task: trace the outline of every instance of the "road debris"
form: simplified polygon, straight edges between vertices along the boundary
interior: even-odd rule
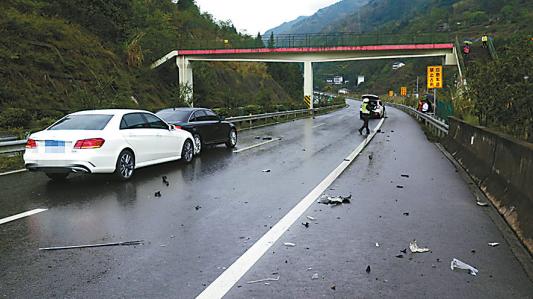
[[[169,183],[167,179],[167,176],[162,176],[162,181],[168,188],[169,184]]]
[[[265,169],[263,170],[262,171],[262,172],[267,173],[271,172],[271,170],[269,169]]]
[[[451,261],[451,270],[453,270],[456,268],[466,270],[468,270],[471,275],[476,276],[479,271],[479,270],[459,260],[455,258]]]
[[[317,219],[311,216],[306,216],[307,218],[308,219],[312,221],[315,221]]]
[[[333,290],[336,290],[336,285],[334,284],[332,285],[331,286],[330,288]]]
[[[402,249],[404,250],[401,250],[399,251],[405,254],[407,253],[407,248]]]
[[[409,178],[410,176],[407,174],[401,174],[401,177]]]
[[[371,154],[368,156],[369,160],[372,160],[373,159],[373,155]]]
[[[493,243],[488,243],[489,246],[494,247],[498,246],[500,244],[496,242],[491,242]]]
[[[345,197],[343,196],[338,196],[332,197],[327,195],[327,194],[323,194],[325,195],[322,195],[318,202],[318,203],[335,206],[343,204],[347,204],[351,203],[351,193],[350,195]]]
[[[375,245],[376,247],[380,247],[380,244],[376,242]]]
[[[401,189],[405,188],[404,187],[403,185],[396,185],[396,188]]]
[[[155,197],[161,197],[161,192],[160,191],[156,191],[154,194]]]
[[[309,222],[304,222],[301,224],[307,228],[309,228]]]
[[[409,212],[404,212],[403,215],[405,216],[409,216]]]
[[[315,273],[313,274],[311,279],[314,280],[320,279],[319,278],[319,277],[318,273]]]
[[[483,206],[484,207],[490,205],[486,202],[477,201],[476,204],[479,206]]]
[[[401,254],[394,256],[397,258],[401,258],[405,257]]]
[[[255,136],[255,139],[261,139],[261,136]]]
[[[349,159],[346,159],[346,158],[343,160],[348,162],[352,160]]]
[[[247,284],[251,284],[263,282],[274,281],[279,281],[280,277],[279,275],[275,278],[266,278],[257,280],[249,281],[248,280]]]
[[[64,250],[70,249],[87,248],[99,247],[120,246],[128,246],[143,245],[144,240],[137,240],[135,241],[118,242],[108,243],[89,244],[81,245],[67,246],[51,247],[39,248],[40,251]]]
[[[414,240],[410,242],[409,248],[412,253],[421,253],[428,252],[431,250],[428,248],[418,247],[416,240]]]
[[[296,244],[288,242],[286,242],[285,241],[284,246],[289,247],[295,247],[296,245]]]
[[[198,210],[202,208],[201,206],[197,205],[196,207],[195,205],[195,210]]]
[[[274,138],[270,136],[265,136],[267,137],[263,137],[262,140],[271,140]]]
[[[371,268],[370,265],[368,265],[365,271],[367,272],[365,273],[370,273],[371,272]]]

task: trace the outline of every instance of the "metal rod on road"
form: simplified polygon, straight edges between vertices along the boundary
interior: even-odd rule
[[[68,246],[52,247],[40,248],[38,249],[42,251],[63,250],[71,249],[84,248],[100,247],[113,246],[127,246],[142,245],[144,241],[140,240],[135,241],[120,242],[108,243],[91,244],[81,245]]]

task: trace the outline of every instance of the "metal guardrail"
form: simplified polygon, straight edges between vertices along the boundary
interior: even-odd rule
[[[424,124],[430,128],[434,134],[440,137],[448,136],[449,125],[442,121],[437,119],[429,114],[423,113],[411,107],[404,105],[392,103],[386,103],[386,105],[394,107],[414,117],[418,120],[424,122]]]
[[[247,122],[251,124],[255,121],[260,120],[272,118],[285,117],[309,114],[310,115],[315,112],[319,112],[325,110],[338,108],[345,107],[345,105],[334,105],[332,106],[323,107],[312,109],[305,109],[285,111],[252,115],[227,118],[226,120],[234,123]],[[25,151],[26,140],[12,140],[14,141],[0,142],[0,155],[11,154]]]
[[[16,140],[12,141],[0,142],[0,155],[5,154],[11,154],[24,151],[26,142],[26,140]]]

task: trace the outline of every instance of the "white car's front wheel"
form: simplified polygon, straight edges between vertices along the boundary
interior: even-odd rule
[[[194,147],[192,141],[189,139],[187,139],[184,143],[182,149],[181,157],[185,163],[189,163],[192,161],[194,154]]]

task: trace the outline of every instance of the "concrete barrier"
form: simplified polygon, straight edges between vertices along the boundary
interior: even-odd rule
[[[449,134],[443,143],[447,149],[468,172],[513,229],[531,254],[533,251],[533,144],[517,140],[507,135],[495,132],[483,127],[470,125],[453,117],[449,117]]]

